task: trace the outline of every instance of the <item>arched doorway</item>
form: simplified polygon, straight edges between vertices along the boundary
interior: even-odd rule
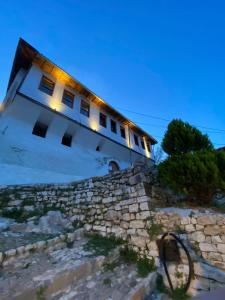
[[[116,171],[119,171],[120,169],[119,165],[114,161],[110,161],[109,164],[109,173],[112,173]]]

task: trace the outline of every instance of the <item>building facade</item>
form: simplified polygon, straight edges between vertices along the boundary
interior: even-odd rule
[[[154,163],[152,153],[152,145],[157,144],[156,140],[113,108],[78,81],[41,54],[24,40],[20,39],[14,60],[6,95],[2,105],[0,121],[0,184],[43,183],[73,181],[94,176],[100,176],[118,169],[123,169],[130,166],[136,161],[142,161],[148,164]]]

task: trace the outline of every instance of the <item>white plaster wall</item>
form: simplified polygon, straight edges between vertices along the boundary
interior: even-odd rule
[[[56,83],[53,95],[51,97],[38,89],[43,72],[37,65],[33,65],[25,79],[20,89],[20,92],[35,100],[40,102],[48,106],[85,125],[91,128],[96,130],[102,134],[124,145],[129,146],[129,136],[128,127],[124,125],[126,132],[126,140],[121,137],[120,132],[120,123],[113,118],[117,124],[117,134],[113,133],[111,130],[110,122],[111,116],[107,114],[92,102],[90,104],[90,116],[89,118],[81,114],[80,113],[80,102],[83,97],[75,91],[70,89],[75,95],[74,106],[72,109],[67,106],[61,102],[62,97],[65,86],[58,81],[57,81],[48,74],[44,73],[47,76],[53,79]],[[133,135],[133,133],[130,129],[130,142],[132,149],[148,157],[151,157],[151,154],[146,150],[142,149],[141,144],[139,138],[139,146],[135,146]],[[107,115],[107,128],[102,127],[99,123],[99,111],[101,111]]]
[[[127,148],[113,142],[98,134],[64,118],[22,97],[17,95],[11,105],[5,110],[0,119],[0,184],[11,184],[53,182],[64,182],[70,180],[76,180],[94,176],[103,175],[108,173],[108,164],[110,160],[115,160],[119,165],[121,169],[128,167],[137,159],[142,160],[145,158],[133,152]],[[39,137],[32,134],[33,126],[39,117],[50,122],[46,138]],[[69,127],[74,133],[72,147],[67,147],[61,144],[61,140],[63,135]],[[97,145],[100,145],[100,152],[96,151]]]

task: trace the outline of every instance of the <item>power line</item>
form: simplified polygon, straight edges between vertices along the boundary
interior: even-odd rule
[[[118,107],[116,107],[117,109],[126,111],[130,113],[132,113],[138,115],[144,116],[150,118],[159,120],[163,121],[170,122],[171,120],[164,118],[160,117],[147,114],[138,112],[136,112],[126,109]],[[209,127],[193,124],[197,127],[210,130],[220,132],[224,132],[225,134],[225,129],[221,129]],[[148,125],[143,123],[142,125]],[[139,124],[141,124],[140,121]],[[162,126],[164,125],[159,125]],[[136,123],[138,123],[137,121]]]

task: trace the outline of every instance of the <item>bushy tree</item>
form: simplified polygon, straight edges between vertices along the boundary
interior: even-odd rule
[[[180,120],[173,120],[169,125],[162,143],[162,148],[168,155],[167,159],[159,165],[159,180],[177,192],[187,195],[189,198],[194,199],[201,203],[209,203],[212,199],[217,189],[225,189],[225,152],[221,151],[215,151],[212,144],[207,135],[202,134],[198,129]]]
[[[175,191],[186,195],[192,199],[196,199],[200,203],[209,203],[211,200],[217,189],[225,189],[225,178],[223,166],[225,165],[225,153],[221,153],[219,154],[215,151],[207,151],[205,152],[188,153],[181,156],[179,155],[172,156],[167,159],[159,165],[159,176],[162,182],[167,185]]]
[[[213,146],[207,135],[203,134],[196,128],[192,126],[188,123],[181,120],[175,119],[169,124],[162,143],[162,147],[165,152],[169,155],[173,155],[184,154],[189,152],[209,150],[213,150]]]

